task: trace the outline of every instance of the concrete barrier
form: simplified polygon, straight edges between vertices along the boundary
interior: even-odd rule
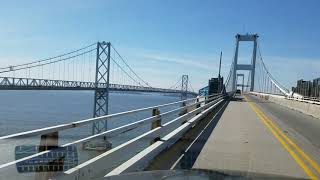
[[[303,113],[314,117],[320,119],[320,106],[318,103],[314,103],[307,101],[301,101],[293,99],[289,99],[284,96],[267,94],[263,93],[251,92],[249,93],[258,97],[275,103]]]

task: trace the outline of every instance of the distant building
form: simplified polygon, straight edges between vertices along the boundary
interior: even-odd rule
[[[316,78],[318,79],[314,79],[313,82],[309,81],[306,81],[302,79],[297,81],[297,87],[292,87],[292,91],[296,93],[300,94],[307,97],[315,97],[320,98],[320,78]]]
[[[223,88],[223,77],[220,77],[216,78],[211,78],[208,83],[208,93],[209,95],[214,94],[221,93],[221,92]]]
[[[320,97],[320,78],[316,78],[318,79],[314,79],[313,81],[312,96],[315,97]]]

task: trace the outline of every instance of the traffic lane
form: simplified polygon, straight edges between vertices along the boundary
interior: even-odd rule
[[[285,130],[294,135],[301,136],[305,138],[307,140],[314,146],[318,149],[320,150],[320,119],[315,118],[309,115],[304,114],[295,110],[290,109],[286,107],[261,99],[255,96],[250,96],[253,101],[260,107],[261,107],[263,111],[273,117],[274,120],[281,126],[285,128]]]
[[[305,147],[303,147],[303,149],[298,145],[285,133],[284,133],[282,129],[262,111],[261,110],[254,102],[250,100],[249,104],[259,117],[266,126],[279,141],[292,157],[301,168],[303,169],[310,179],[316,179],[320,178],[320,166],[304,151]],[[245,100],[248,100],[247,96]]]
[[[274,135],[270,131],[251,107],[247,101],[240,97],[238,97],[229,103],[227,107],[214,130],[210,136],[193,166],[196,169],[206,169],[228,171],[233,171],[253,173],[261,173],[273,175],[279,175],[300,178],[307,178],[309,177],[300,166],[295,160],[288,152]]]
[[[320,163],[319,132],[316,131],[320,129],[320,119],[315,118],[313,117],[288,108],[259,98],[255,96],[250,96],[250,100],[256,103],[259,108],[269,117],[271,118],[274,123],[280,127],[281,131],[285,134],[306,154],[307,154],[312,161],[309,160],[308,163],[309,167],[313,167],[312,169],[317,170],[313,172],[318,174],[318,178],[320,178]]]

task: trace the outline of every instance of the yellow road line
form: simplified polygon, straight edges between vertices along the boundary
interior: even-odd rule
[[[268,123],[268,119],[267,121],[261,114],[263,114],[262,112],[260,113],[252,102],[249,102],[247,98],[245,96],[246,101],[250,104],[249,105],[258,116],[261,120],[272,133],[276,138],[288,152],[294,159],[296,162],[304,171],[311,179],[317,179],[316,175],[315,175],[303,161],[289,146],[285,141],[279,134],[274,127],[272,127],[271,123]]]
[[[309,156],[296,144],[286,135],[283,132],[279,127],[275,125],[275,123],[271,120],[258,108],[256,108],[260,113],[261,111],[262,116],[264,116],[276,130],[295,150],[309,163],[319,174],[320,172],[320,166]]]

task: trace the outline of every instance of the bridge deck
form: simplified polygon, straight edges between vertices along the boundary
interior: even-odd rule
[[[299,164],[290,152],[290,150],[296,153],[289,145],[289,151],[274,133],[264,122],[267,122],[258,116],[251,106],[256,107],[252,102],[248,103],[243,97],[239,97],[235,100],[230,102],[223,114],[217,125],[205,144],[192,168],[210,169],[213,170],[226,170],[267,174],[280,175],[301,178],[310,178],[310,171],[308,176],[303,167],[303,165]],[[317,175],[316,171],[312,169],[312,174]],[[306,163],[304,159],[302,163]]]

